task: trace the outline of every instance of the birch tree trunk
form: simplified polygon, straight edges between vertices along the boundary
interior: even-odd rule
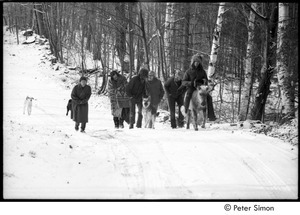
[[[252,76],[252,58],[253,46],[254,40],[253,42],[254,34],[254,27],[255,15],[253,11],[250,11],[248,26],[248,40],[246,56],[245,63],[245,77],[244,86],[242,91],[241,110],[240,108],[239,120],[242,121],[246,120],[247,118],[249,107],[250,99]],[[258,3],[252,3],[252,7],[255,11]]]
[[[189,35],[190,17],[190,3],[186,3],[185,10],[185,14],[184,31],[184,46],[183,61],[183,71],[186,72],[184,71],[188,70],[190,62],[189,59],[189,50],[188,50],[190,46],[189,41]]]
[[[157,33],[158,37],[157,35],[158,43],[158,47],[159,69],[158,73],[160,78],[160,73],[164,81],[164,83],[167,79],[165,72],[165,66],[164,62],[165,62],[163,46],[164,46],[163,39],[163,33],[159,24],[161,20],[161,16],[159,12],[157,12],[155,17],[154,19]],[[156,9],[159,8],[159,3],[155,3],[156,7]]]
[[[168,77],[169,75],[174,68],[171,68],[171,65],[174,65],[171,63],[172,55],[175,53],[172,53],[172,39],[174,34],[174,30],[175,14],[174,16],[175,10],[175,3],[167,3],[166,11],[165,26],[164,42],[165,48],[165,59],[166,65],[165,72]]]
[[[280,108],[283,114],[287,116],[287,118],[295,116],[295,108],[293,100],[293,96],[291,82],[291,75],[288,71],[288,60],[289,58],[288,53],[289,45],[288,43],[289,39],[287,38],[286,29],[288,24],[289,14],[289,7],[288,3],[279,3],[279,13],[277,41],[277,63],[278,81],[281,92],[282,98],[281,106]]]
[[[126,29],[125,15],[125,3],[121,2],[120,3],[116,3],[116,5],[115,9],[119,25],[116,28],[116,47],[117,53],[120,63],[122,74],[124,70],[124,61],[126,49],[126,32],[125,27]]]
[[[134,40],[133,33],[134,29],[133,28],[132,22],[134,22],[133,17],[133,7],[135,6],[134,3],[128,3],[129,13],[129,26],[128,30],[129,38],[129,71],[130,72],[129,76],[131,80],[133,69],[134,71],[134,43],[133,38]]]
[[[207,75],[209,80],[212,80],[215,73],[215,67],[217,59],[217,56],[220,44],[220,36],[223,20],[223,16],[225,7],[225,3],[221,2],[219,6],[218,15],[216,25],[214,31],[212,47],[210,57],[209,65]]]
[[[144,66],[149,70],[150,70],[149,61],[149,57],[147,41],[146,37],[145,26],[143,15],[142,6],[140,2],[139,3],[139,13],[141,28],[142,34],[142,38],[144,49]]]

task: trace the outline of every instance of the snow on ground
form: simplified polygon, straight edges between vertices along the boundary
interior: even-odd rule
[[[52,70],[48,63],[40,63],[45,50],[41,45],[16,45],[16,38],[4,31],[4,77],[3,86],[4,94],[3,145],[4,167],[3,177],[4,185],[4,198],[9,199],[148,199],[296,199],[298,188],[298,146],[292,146],[280,140],[262,135],[246,132],[242,130],[202,129],[198,131],[182,129],[172,130],[168,124],[157,123],[155,130],[147,129],[114,129],[108,97],[92,95],[89,104],[89,120],[85,134],[74,131],[74,123],[66,113],[66,107],[71,91],[64,86],[59,77],[60,71]],[[26,96],[34,96],[32,115],[23,114],[23,104]]]

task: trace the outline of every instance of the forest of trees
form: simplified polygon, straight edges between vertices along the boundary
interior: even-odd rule
[[[131,2],[115,2],[111,3],[99,2],[27,2],[21,3],[3,3],[3,23],[9,30],[18,34],[22,30],[30,28],[34,30],[36,34],[42,35],[49,40],[51,51],[56,58],[58,62],[68,65],[75,63],[82,70],[87,69],[86,61],[88,54],[92,54],[95,65],[99,70],[97,77],[102,77],[102,92],[104,89],[108,73],[116,67],[130,78],[137,73],[142,66],[154,71],[163,82],[173,75],[175,69],[186,71],[189,67],[191,56],[196,53],[202,53],[204,67],[208,72],[208,76],[216,84],[217,96],[213,98],[217,117],[228,117],[231,121],[251,119],[256,120],[275,120],[282,123],[288,120],[295,118],[298,112],[298,3],[219,3]],[[79,55],[80,59],[72,60],[74,51]],[[226,90],[232,93],[229,98],[224,96]],[[230,116],[224,112],[225,108],[230,110]]]

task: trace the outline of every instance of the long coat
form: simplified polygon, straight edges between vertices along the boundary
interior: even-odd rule
[[[151,104],[155,106],[158,106],[159,103],[163,97],[165,92],[164,91],[161,81],[155,77],[154,76],[152,81],[147,81],[146,88],[147,92],[151,97]]]
[[[117,81],[116,81],[111,78],[108,83],[108,94],[110,98],[112,115],[118,117],[120,117],[121,116],[122,108],[129,108],[130,106],[129,102],[130,100],[126,93],[125,88],[127,84],[127,81],[125,77],[119,74],[118,73],[118,77]]]
[[[76,122],[80,123],[84,123],[88,122],[88,101],[91,95],[91,87],[87,85],[86,84],[83,88],[80,83],[78,85],[74,86],[74,87],[71,94],[72,102],[72,108],[73,112],[72,119]]]

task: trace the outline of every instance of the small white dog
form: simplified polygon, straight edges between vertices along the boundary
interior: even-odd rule
[[[28,116],[29,115],[31,115],[32,107],[32,101],[35,99],[32,97],[27,96],[24,103],[23,114],[25,114],[25,110],[27,109]]]

